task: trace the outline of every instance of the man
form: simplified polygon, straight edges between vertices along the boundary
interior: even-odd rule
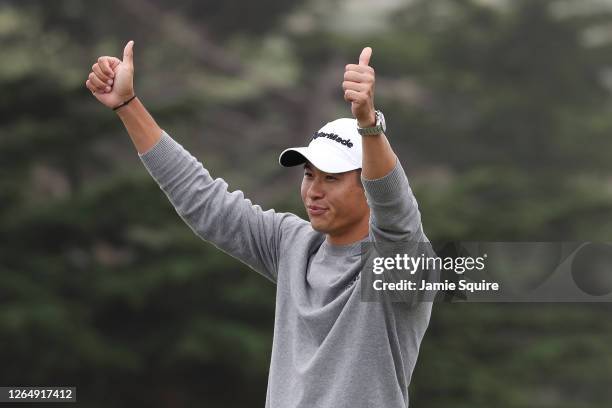
[[[123,58],[99,57],[85,85],[102,104],[114,109],[124,124],[146,168],[168,197],[178,213],[197,235],[247,264],[277,284],[275,325],[266,402],[268,408],[316,407],[321,408],[408,407],[408,388],[422,338],[429,323],[431,302],[423,302],[413,305],[397,302],[363,302],[360,284],[361,244],[367,241],[381,242],[426,241],[417,205],[405,174],[384,133],[385,126],[382,114],[374,109],[374,70],[369,65],[372,49],[364,48],[357,63],[345,66],[343,87],[345,100],[350,103],[354,119],[343,118],[329,123],[315,133],[308,147],[286,149],[278,159],[283,166],[304,165],[301,193],[310,223],[293,214],[264,211],[244,197],[241,191],[229,192],[225,180],[212,178],[201,164],[157,125],[135,94],[133,86],[133,44],[131,40],[125,47]]]

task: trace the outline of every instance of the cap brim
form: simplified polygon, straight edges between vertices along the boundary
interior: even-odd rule
[[[290,148],[286,149],[280,154],[279,158],[279,162],[282,166],[287,167],[291,167],[299,165],[304,163],[309,160],[305,155],[308,149],[307,147],[297,147],[295,148]]]
[[[296,147],[294,148],[285,149],[279,156],[279,163],[285,167],[291,167],[303,164],[309,162],[321,171],[328,173],[341,173],[361,168],[354,164],[336,157],[334,160],[326,158],[320,151],[317,154],[307,147]]]

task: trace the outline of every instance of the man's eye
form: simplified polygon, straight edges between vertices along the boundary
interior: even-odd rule
[[[306,177],[312,177],[312,174],[309,172],[305,172],[304,175]]]
[[[334,176],[328,175],[326,177],[327,180],[336,180],[338,179]]]

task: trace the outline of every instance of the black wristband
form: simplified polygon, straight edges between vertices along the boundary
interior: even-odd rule
[[[133,96],[121,104],[113,108],[111,108],[115,111],[120,108],[126,105],[130,102],[135,98],[136,98],[136,95]]]

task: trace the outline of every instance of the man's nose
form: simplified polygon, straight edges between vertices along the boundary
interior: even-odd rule
[[[314,180],[310,185],[308,189],[308,195],[311,199],[314,198],[320,198],[324,196],[324,190],[320,182],[316,180]]]

